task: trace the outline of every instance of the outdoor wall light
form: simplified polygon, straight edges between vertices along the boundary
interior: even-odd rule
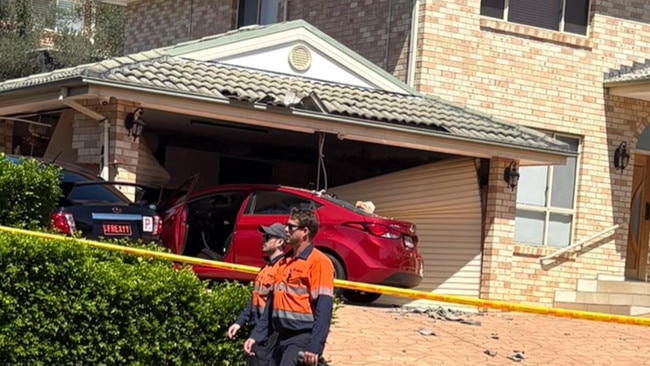
[[[512,161],[509,165],[509,166],[504,169],[504,173],[503,176],[504,180],[513,191],[517,185],[520,177],[520,172],[519,174],[518,169],[516,161]]]
[[[626,142],[621,142],[619,146],[616,149],[614,153],[614,166],[616,170],[620,170],[622,172],[627,166],[629,162],[630,156],[627,146]]]
[[[124,125],[127,130],[127,136],[132,136],[134,142],[141,135],[145,122],[141,118],[144,112],[142,108],[137,108],[132,112],[127,115],[124,121]]]

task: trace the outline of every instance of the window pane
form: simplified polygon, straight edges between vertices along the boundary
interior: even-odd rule
[[[523,167],[519,169],[520,177],[517,187],[517,203],[539,206],[545,206],[546,198],[547,167],[543,166],[538,167]]]
[[[577,160],[574,156],[567,159],[566,164],[561,166],[556,165],[552,167],[553,171],[553,175],[551,195],[551,207],[569,208],[567,209],[573,208],[574,195],[576,180],[576,166]],[[571,151],[578,151],[579,140],[573,138],[558,136],[557,139],[569,144]]]
[[[86,177],[66,170],[62,170],[60,178],[60,183],[63,195],[72,201],[86,201],[112,203],[128,203],[129,201],[121,192],[111,185],[103,184],[103,181],[99,180],[96,178]],[[84,182],[88,182],[93,181],[101,184],[83,185],[75,186],[74,183]]]
[[[44,27],[51,29],[55,28],[56,16],[56,2],[53,0],[32,0],[33,14],[36,21],[40,21]]]
[[[567,158],[566,164],[562,166],[552,166],[553,172],[551,199],[551,207],[569,208],[567,209],[573,208],[574,195],[575,189],[576,157]]]
[[[572,215],[566,215],[550,213],[547,245],[553,247],[565,247],[570,245],[570,238],[572,226]]]
[[[585,35],[587,31],[589,8],[589,0],[566,0],[566,7],[564,19],[564,31],[577,34]]]
[[[503,20],[504,14],[504,0],[482,0],[481,5],[480,14],[484,16],[498,18]]]
[[[257,24],[258,0],[239,0],[239,12],[238,16],[239,20],[239,27],[255,24]]]
[[[260,24],[263,25],[276,23],[278,20],[278,0],[260,0],[262,1],[261,5]]]
[[[518,209],[516,212],[515,225],[515,230],[514,239],[516,243],[520,243],[540,245],[543,243],[544,227],[545,213],[527,211]]]
[[[289,214],[292,208],[305,209],[309,209],[313,206],[310,201],[297,196],[280,192],[268,191],[260,191],[256,193],[255,201],[254,214],[259,215],[282,215]]]
[[[70,0],[58,0],[57,18],[56,25],[57,29],[66,31],[70,32],[81,33],[83,26],[83,22],[81,17],[80,8],[76,5],[74,1]]]
[[[547,0],[543,1],[537,0],[509,0],[508,21],[553,30],[559,30],[559,25],[560,21],[562,0]]]

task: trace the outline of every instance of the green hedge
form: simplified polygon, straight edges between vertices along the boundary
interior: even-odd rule
[[[62,193],[59,184],[60,167],[40,164],[34,159],[20,159],[20,163],[16,164],[6,159],[4,154],[0,154],[0,225],[33,229],[49,227],[52,214]]]
[[[199,281],[189,269],[175,270],[169,262],[92,249],[71,240],[48,240],[4,233],[0,233],[0,362],[4,365],[245,365],[247,361],[242,349],[243,336],[237,342],[226,339],[226,328],[234,321],[250,296],[250,287],[232,283],[217,284],[209,292],[205,282]],[[161,250],[148,245],[148,249]]]

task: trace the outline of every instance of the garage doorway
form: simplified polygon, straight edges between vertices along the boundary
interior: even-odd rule
[[[233,157],[226,157],[222,156],[220,159],[218,180],[218,184],[234,184],[245,183],[268,184],[272,184],[273,167],[273,163],[257,160],[245,159]]]

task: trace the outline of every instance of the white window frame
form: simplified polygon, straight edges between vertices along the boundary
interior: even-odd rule
[[[575,179],[572,205],[571,209],[556,207],[551,206],[552,194],[546,194],[544,206],[539,206],[520,203],[516,202],[516,210],[520,209],[526,211],[544,214],[543,231],[542,239],[540,244],[520,242],[515,243],[519,245],[539,246],[548,247],[550,215],[555,214],[571,215],[571,228],[569,237],[569,241],[566,246],[572,245],[574,239],[576,216],[576,210],[579,181],[579,175],[584,137],[569,134],[553,132],[547,132],[552,138],[560,137],[564,137],[577,140],[578,145],[574,176]],[[547,171],[546,182],[546,192],[552,192],[553,176],[555,168],[552,164],[546,167]]]
[[[587,21],[586,29],[584,35],[575,33],[567,32],[564,31],[565,24],[564,17],[565,19],[566,4],[566,0],[562,0],[561,13],[558,30],[554,30],[545,28],[541,28],[530,25],[518,23],[510,22],[516,24],[542,29],[549,31],[567,33],[573,35],[586,37],[589,33],[590,29],[591,9],[591,4],[592,0],[588,0]],[[504,5],[503,16],[502,20],[509,22],[509,4],[511,0],[504,0]]]

